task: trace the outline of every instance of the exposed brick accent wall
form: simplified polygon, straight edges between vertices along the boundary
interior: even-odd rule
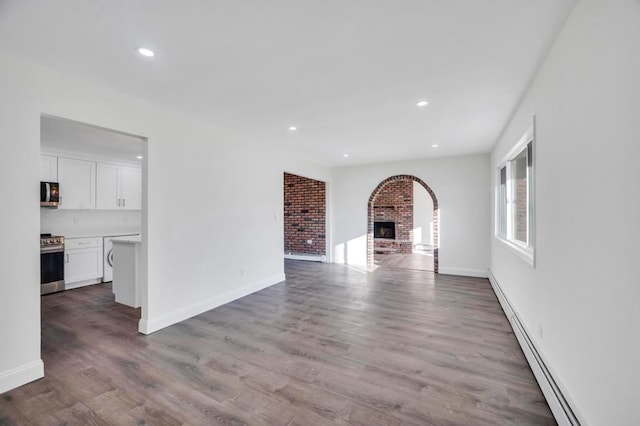
[[[326,213],[326,190],[324,182],[311,179],[287,173],[284,173],[284,247],[285,253],[291,253],[325,255],[326,251],[325,241],[326,237],[325,223]],[[312,243],[308,244],[309,239]]]
[[[520,241],[527,243],[527,233],[528,211],[527,206],[528,202],[527,195],[527,184],[526,163],[525,161],[524,166],[516,169],[515,184],[515,201],[514,205],[515,215],[515,238]]]
[[[431,196],[433,203],[433,240],[434,272],[438,274],[439,268],[439,210],[437,197],[431,188],[423,180],[411,175],[396,175],[383,180],[373,191],[369,199],[367,208],[368,214],[367,249],[367,261],[369,266],[374,265],[374,240],[373,236],[374,228],[374,203],[381,190],[388,184],[392,182],[403,181],[416,182],[423,186]]]
[[[374,252],[412,253],[413,206],[413,181],[409,180],[399,180],[390,182],[381,188],[373,202],[374,222],[382,221],[387,222],[395,222],[395,240],[379,238],[374,238]]]

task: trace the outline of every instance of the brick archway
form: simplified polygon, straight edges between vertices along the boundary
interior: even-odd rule
[[[433,203],[433,244],[434,272],[438,274],[439,268],[439,211],[437,197],[431,188],[423,180],[411,175],[396,175],[388,178],[379,183],[369,198],[367,207],[368,215],[367,238],[367,262],[368,266],[373,266],[374,262],[374,203],[376,198],[384,187],[388,184],[392,182],[408,180],[419,183],[430,195]]]

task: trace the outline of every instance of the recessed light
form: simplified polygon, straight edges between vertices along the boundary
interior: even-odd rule
[[[137,159],[143,159],[143,156],[139,155],[138,154]]]
[[[297,127],[295,126],[290,126],[289,129],[291,131],[296,131],[297,129]]]
[[[348,158],[349,156],[349,154],[343,154],[344,159],[345,158]]]
[[[421,100],[416,103],[416,106],[420,107],[424,107],[428,105],[428,101],[424,100]]]
[[[436,144],[432,144],[433,149],[434,148],[436,148],[440,145]]]
[[[138,53],[146,57],[152,57],[155,55],[153,51],[150,49],[143,47],[137,47],[136,50]]]

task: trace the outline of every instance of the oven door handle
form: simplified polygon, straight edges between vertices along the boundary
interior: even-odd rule
[[[64,246],[50,246],[52,247],[41,248],[40,250],[41,254],[49,254],[53,253],[64,252]]]

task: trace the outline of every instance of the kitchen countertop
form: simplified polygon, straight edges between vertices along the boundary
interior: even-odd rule
[[[66,239],[81,238],[93,238],[100,237],[98,238],[109,237],[135,236],[140,236],[139,232],[115,232],[113,233],[101,233],[81,234],[77,234],[63,235]],[[56,235],[61,235],[59,234],[53,234]]]
[[[140,243],[141,239],[140,235],[137,235],[133,236],[125,236],[117,238],[112,239],[113,244],[114,243],[124,243],[133,244]]]

